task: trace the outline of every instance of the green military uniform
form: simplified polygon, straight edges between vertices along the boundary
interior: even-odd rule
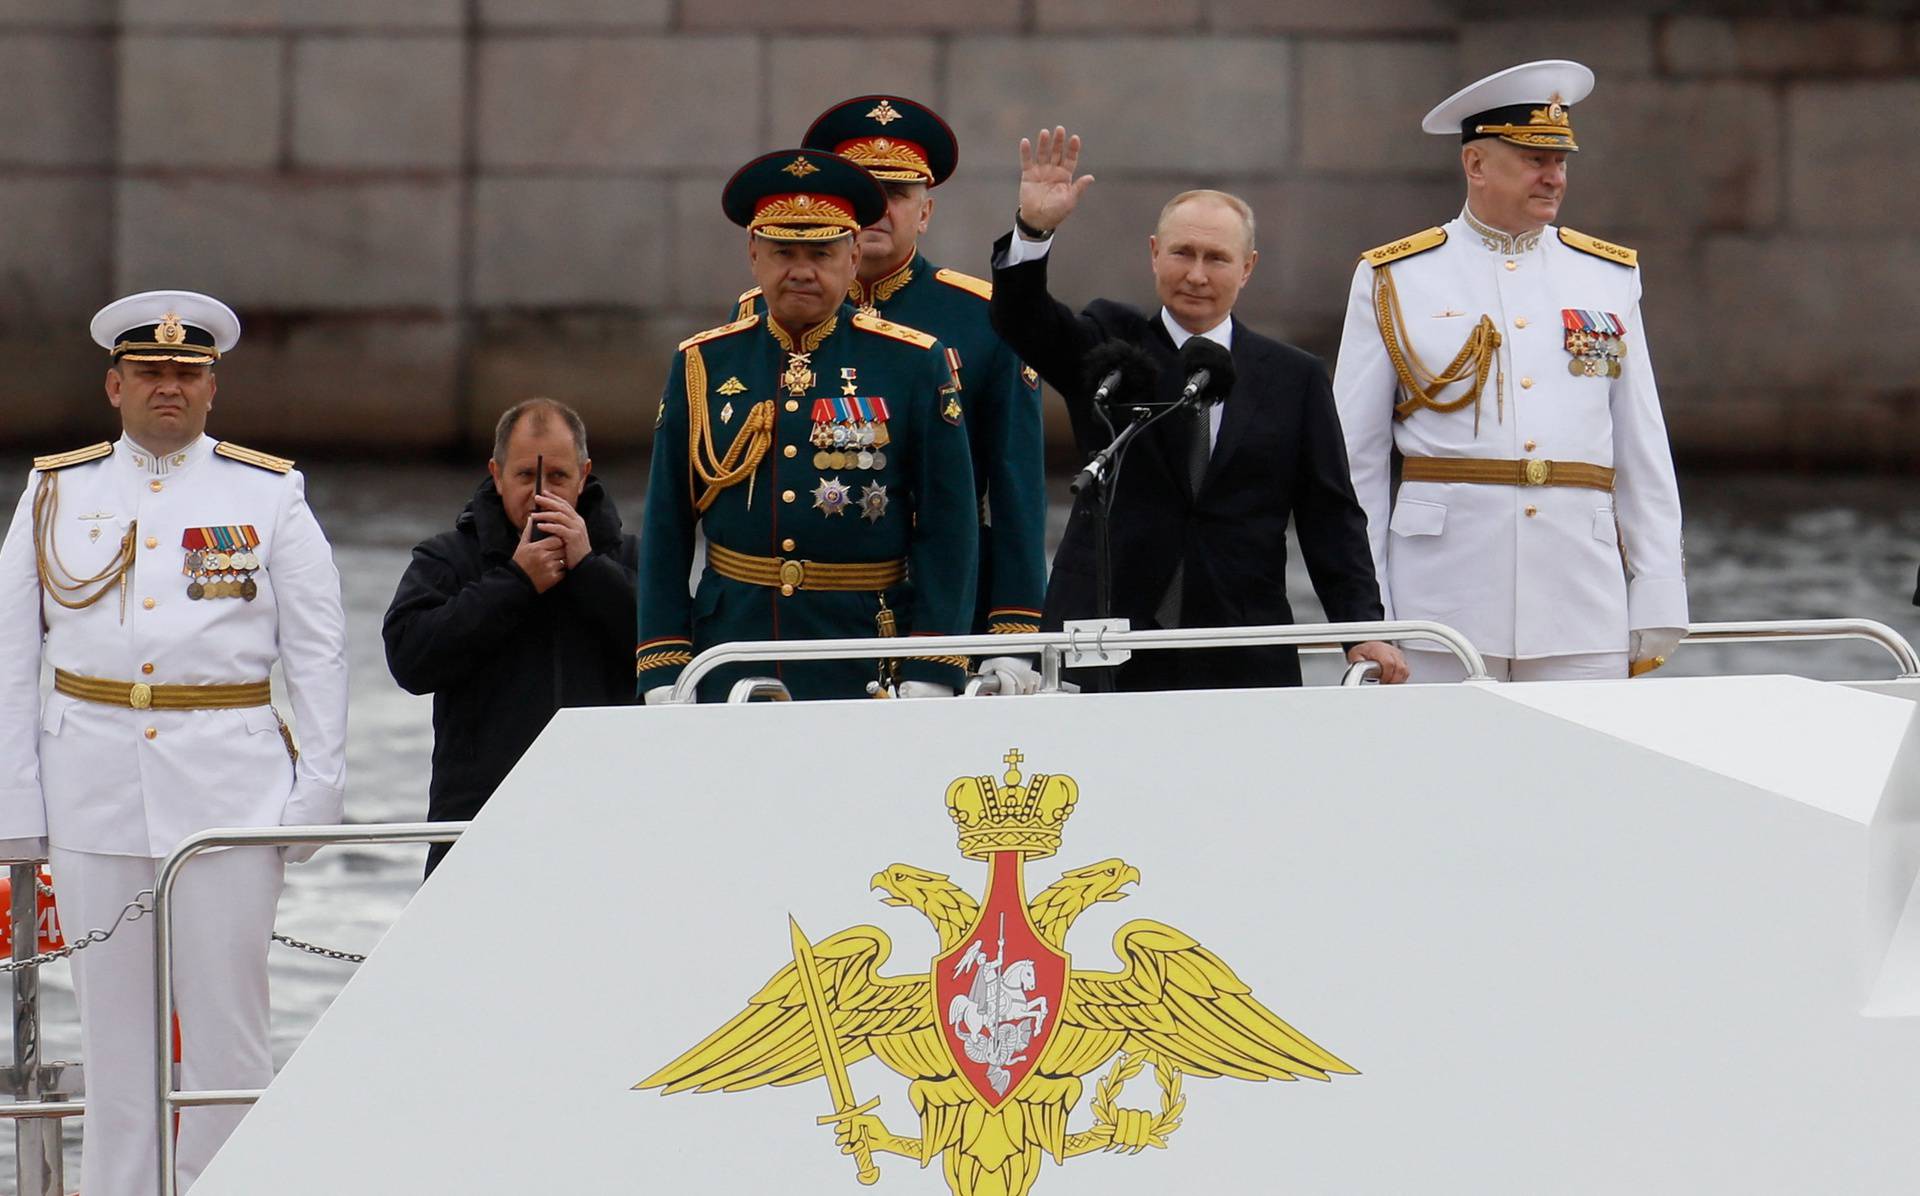
[[[752,315],[683,341],[662,396],[643,528],[636,672],[640,692],[672,683],[695,653],[729,641],[873,637],[883,609],[895,612],[900,627],[924,635],[963,634],[972,617],[978,540],[973,481],[963,410],[944,352],[935,337],[844,305],[820,324],[796,337],[764,315]],[[723,698],[733,682],[746,675],[778,675],[795,698],[860,697],[877,674],[874,661],[855,661],[733,667],[712,673],[700,689],[703,699]],[[799,209],[817,213],[834,188],[879,190],[864,171],[830,155],[785,150],[752,163],[729,184],[729,195],[796,185],[764,178],[766,164],[808,159]],[[932,656],[899,661],[897,677],[958,687],[965,674],[966,658]],[[771,194],[757,205],[785,221],[774,232],[802,225],[793,194]],[[694,593],[687,592],[698,521],[708,540],[706,564]]]
[[[1024,366],[987,320],[990,282],[934,265],[918,253],[902,267],[869,287],[856,282],[849,297],[854,303],[889,320],[935,334],[947,351],[959,388],[971,450],[980,536],[978,598],[972,614],[974,632],[1007,633],[1037,631],[1046,582],[1043,429],[1038,375]],[[741,295],[737,315],[746,316],[766,310],[757,288]]]
[[[977,633],[1037,632],[1046,585],[1044,431],[1038,374],[1024,366],[992,328],[988,317],[991,283],[954,270],[938,268],[917,252],[899,267],[869,286],[855,280],[849,297],[856,306],[937,336],[947,350],[958,383],[970,439],[980,526],[979,582],[972,628]],[[957,167],[958,141],[940,116],[913,100],[891,95],[867,95],[834,105],[816,119],[801,142],[804,147],[836,153],[862,166],[882,182],[942,184]],[[740,296],[737,318],[765,309],[757,288]]]

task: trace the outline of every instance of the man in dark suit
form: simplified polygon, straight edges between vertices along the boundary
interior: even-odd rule
[[[1140,347],[1161,366],[1161,399],[1173,402],[1185,382],[1179,350],[1192,337],[1206,337],[1231,351],[1237,380],[1223,403],[1191,416],[1180,412],[1141,435],[1130,449],[1113,498],[1111,528],[1112,612],[1139,627],[1194,627],[1290,623],[1293,617],[1285,592],[1286,528],[1291,515],[1317,595],[1331,621],[1379,620],[1383,614],[1369,550],[1365,516],[1355,499],[1328,376],[1318,358],[1254,332],[1232,317],[1233,304],[1256,264],[1253,213],[1237,198],[1217,191],[1185,192],[1168,204],[1148,245],[1161,309],[1152,316],[1113,301],[1096,300],[1077,316],[1048,293],[1045,264],[1053,235],[1094,179],[1076,175],[1081,140],[1058,128],[1021,143],[1020,201],[1015,229],[995,245],[991,317],[1002,338],[1066,399],[1079,452],[1089,455],[1105,447],[1111,436],[1094,413],[1083,373],[1086,357],[1100,344],[1118,339]],[[1117,672],[1121,690],[1299,685],[1298,659],[1292,647],[1272,647],[1140,652]],[[1073,512],[1049,582],[1044,620],[1047,627],[1095,614],[1095,524],[1084,500]],[[1387,683],[1405,679],[1406,661],[1392,645],[1374,641],[1351,647],[1349,659],[1376,661]]]

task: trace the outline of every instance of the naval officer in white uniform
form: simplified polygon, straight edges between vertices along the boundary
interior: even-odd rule
[[[204,430],[216,391],[215,362],[239,340],[239,320],[223,303],[191,292],[151,292],[116,301],[93,318],[92,335],[111,354],[105,392],[123,422],[119,440],[37,460],[0,553],[0,837],[15,855],[49,846],[58,904],[69,934],[114,925],[126,903],[154,885],[159,862],[183,837],[209,827],[338,822],[342,812],[347,694],[343,613],[337,569],[291,462],[207,437]],[[175,982],[187,1089],[259,1088],[271,1080],[266,955],[284,868],[279,850],[247,847],[196,858],[176,886]],[[151,920],[141,920],[75,956],[86,1080],[83,1180],[87,1196],[149,1196],[158,1189]],[[190,1185],[239,1119],[240,1108],[186,1109],[180,1118],[179,1181]],[[299,735],[299,750],[269,700],[269,670],[280,662]],[[41,703],[42,661],[52,667],[55,690]]]
[[[1368,517],[1370,542],[1388,619],[1434,619],[1466,633],[1502,680],[1616,678],[1657,668],[1678,644],[1688,620],[1678,493],[1640,310],[1641,282],[1635,251],[1553,224],[1566,188],[1568,155],[1576,151],[1571,111],[1592,90],[1593,73],[1577,62],[1547,61],[1514,66],[1467,87],[1432,110],[1422,123],[1426,132],[1459,136],[1468,197],[1458,218],[1364,253],[1355,274],[1333,385],[1357,496]],[[1458,679],[1464,670],[1449,653],[1409,652],[1414,681]],[[1398,495],[1390,494],[1392,452],[1405,459]]]

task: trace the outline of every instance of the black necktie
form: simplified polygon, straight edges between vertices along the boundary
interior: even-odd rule
[[[1196,502],[1210,461],[1211,447],[1210,443],[1211,423],[1208,407],[1198,406],[1190,413],[1189,442],[1187,450],[1188,475],[1192,494]],[[1184,542],[1179,547],[1180,553],[1166,592],[1155,613],[1156,620],[1163,629],[1180,626],[1184,572]]]

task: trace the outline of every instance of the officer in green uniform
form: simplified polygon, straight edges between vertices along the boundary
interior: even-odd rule
[[[870,637],[896,627],[923,635],[965,634],[972,618],[978,539],[974,484],[959,386],[938,339],[847,303],[860,254],[854,233],[883,215],[886,197],[868,171],[834,154],[797,148],[764,155],[740,169],[724,188],[723,209],[749,232],[749,258],[768,308],[683,341],[662,394],[641,542],[637,684],[648,702],[658,702],[696,652],[729,641]],[[776,674],[796,699],[861,697],[880,679],[881,692],[911,697],[953,693],[966,673],[966,657],[930,655],[891,662],[849,661],[749,665],[716,671],[700,686],[703,700],[719,699],[742,676]],[[692,596],[687,592],[698,521],[708,542],[704,571]]]
[[[917,247],[935,208],[929,190],[945,181],[957,166],[958,144],[948,124],[925,106],[900,96],[868,95],[838,103],[818,117],[802,139],[804,147],[836,153],[867,168],[887,192],[886,215],[857,233],[862,258],[849,296],[856,306],[939,337],[957,379],[970,440],[980,526],[979,584],[971,629],[978,633],[1037,632],[1046,584],[1043,424],[1038,375],[1023,364],[992,328],[988,314],[991,282],[930,263]],[[993,657],[981,663],[980,672],[1003,675],[1003,691],[1033,689],[1039,679],[1024,658]],[[739,297],[738,316],[765,310],[758,287]]]

